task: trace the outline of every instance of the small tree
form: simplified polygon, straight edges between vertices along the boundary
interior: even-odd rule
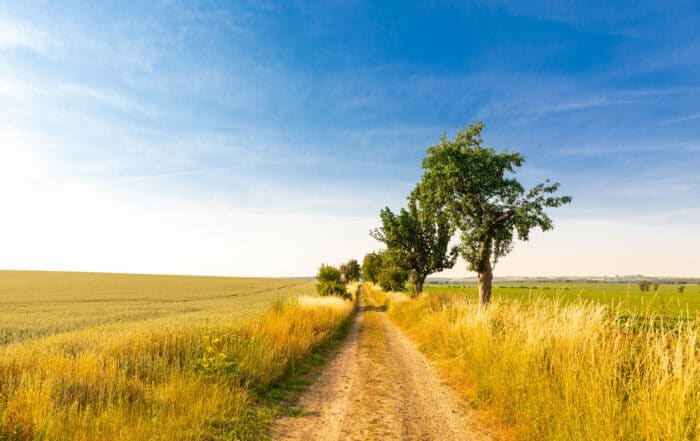
[[[537,227],[544,231],[553,229],[553,221],[544,213],[544,208],[557,207],[572,201],[570,196],[554,197],[560,185],[546,181],[527,191],[513,176],[517,167],[523,166],[524,158],[520,153],[505,150],[498,153],[491,147],[484,147],[482,137],[483,123],[477,122],[459,131],[454,140],[450,140],[443,134],[440,144],[427,149],[427,154],[422,163],[424,172],[420,185],[421,204],[436,209],[444,209],[453,227],[461,231],[459,252],[468,264],[468,269],[477,272],[480,304],[490,303],[494,266],[500,258],[511,252],[515,232],[520,240],[528,240],[530,231]]]
[[[358,261],[354,259],[350,259],[347,263],[341,265],[340,269],[343,280],[349,283],[350,282],[358,281],[360,278],[360,274],[361,270]]]
[[[639,281],[638,284],[639,287],[642,292],[648,292],[651,285],[651,282],[647,280],[641,280],[643,281]]]
[[[380,252],[381,262],[381,267],[377,277],[379,285],[386,291],[402,291],[404,288],[409,276],[408,272],[399,264],[394,256],[389,251]]]
[[[343,263],[338,267],[338,269],[340,273],[341,281],[348,282],[347,277],[347,264]]]
[[[373,252],[365,255],[362,265],[361,270],[363,280],[369,282],[373,283],[377,283],[378,281],[379,272],[381,271],[382,262],[382,258],[380,253]]]
[[[347,293],[345,287],[341,280],[341,274],[339,270],[333,266],[322,264],[316,277],[318,281],[316,285],[317,292],[321,295],[337,295],[347,297]]]
[[[384,242],[399,266],[406,270],[416,289],[416,294],[421,295],[425,280],[428,275],[454,266],[457,256],[457,248],[453,247],[448,253],[449,242],[453,232],[445,214],[440,211],[436,212],[423,209],[414,194],[409,199],[408,210],[402,208],[398,214],[394,214],[388,207],[382,210],[380,214],[382,227],[371,231],[370,235],[379,241]]]

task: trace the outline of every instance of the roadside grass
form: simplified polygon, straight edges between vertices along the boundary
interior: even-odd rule
[[[415,300],[394,294],[388,309],[388,316],[402,328],[437,365],[450,383],[467,397],[473,407],[497,418],[516,439],[539,440],[700,440],[700,344],[698,340],[698,322],[693,318],[678,316],[671,322],[660,320],[657,312],[649,307],[639,315],[632,315],[618,307],[580,299],[564,301],[540,296],[532,296],[526,301],[500,297],[484,309],[468,296],[444,291],[429,293]]]
[[[252,440],[265,439],[268,425],[277,414],[284,411],[281,401],[303,385],[302,373],[323,360],[323,348],[343,334],[353,307],[353,303],[337,298],[320,298],[253,287],[265,300],[251,298],[254,307],[233,297],[198,299],[200,310],[161,317],[126,321],[117,320],[106,325],[11,342],[0,347],[0,440]],[[306,282],[297,293],[311,292],[314,285]],[[290,282],[263,281],[282,288]],[[168,301],[168,295],[159,295],[158,302]],[[198,296],[207,297],[203,290]]]

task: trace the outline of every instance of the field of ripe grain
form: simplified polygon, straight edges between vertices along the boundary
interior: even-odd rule
[[[102,325],[134,323],[157,319],[186,322],[200,322],[206,319],[215,321],[218,316],[229,322],[261,312],[277,299],[282,299],[292,294],[314,294],[313,282],[299,280],[181,276],[48,272],[0,271],[0,344],[34,339],[58,333],[87,329]]]
[[[335,298],[316,298],[312,282],[295,280],[25,272],[0,272],[0,319],[3,344],[0,348],[0,440],[156,440],[261,439],[276,409],[259,403],[261,397],[342,329],[352,309],[352,303]]]
[[[472,407],[501,422],[516,440],[640,440],[675,441],[700,439],[700,347],[697,311],[671,314],[669,318],[664,317],[662,308],[645,308],[642,315],[631,314],[629,310],[608,303],[565,297],[534,295],[523,298],[501,294],[487,307],[478,305],[475,294],[465,294],[456,289],[428,293],[420,298],[412,299],[400,294],[385,295],[383,300],[389,303],[388,314],[440,368],[445,378],[471,402]]]

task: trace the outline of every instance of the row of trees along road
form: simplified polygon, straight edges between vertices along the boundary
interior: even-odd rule
[[[481,121],[460,130],[452,141],[444,133],[439,144],[428,148],[422,163],[423,177],[408,197],[408,209],[402,208],[397,215],[387,207],[380,212],[382,226],[370,232],[371,236],[385,244],[387,253],[395,263],[405,271],[415,285],[417,294],[421,294],[425,280],[428,275],[454,266],[458,254],[467,262],[467,269],[477,273],[480,304],[488,304],[491,298],[493,270],[498,260],[512,250],[515,234],[521,240],[527,241],[531,230],[536,227],[546,231],[553,228],[553,222],[543,210],[571,202],[570,196],[555,196],[560,184],[547,180],[527,190],[515,178],[516,169],[522,166],[524,159],[520,153],[507,150],[496,152],[493,148],[483,145],[482,133],[484,126]],[[363,273],[367,281],[379,280],[379,275],[366,274],[363,261]],[[449,248],[450,239],[459,233],[459,246]]]
[[[363,280],[378,284],[385,290],[396,291],[403,289],[409,277],[409,273],[403,266],[398,263],[398,259],[391,253],[387,251],[369,253],[365,255],[362,266],[362,276]]]
[[[346,263],[340,264],[339,269],[342,280],[347,283],[355,281],[359,281],[361,274],[361,268],[357,260],[351,259]]]

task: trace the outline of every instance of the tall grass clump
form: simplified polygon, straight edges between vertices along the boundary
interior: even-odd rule
[[[485,308],[459,294],[433,293],[414,300],[395,298],[390,303],[389,314],[439,366],[453,384],[468,397],[474,407],[486,410],[511,427],[518,439],[541,440],[700,440],[700,345],[698,341],[698,324],[695,319],[683,318],[666,323],[649,311],[643,316],[622,315],[621,308],[580,301],[564,304],[554,299],[534,298],[524,301],[497,301]]]
[[[264,439],[264,423],[275,410],[262,404],[261,395],[331,338],[343,325],[353,309],[352,303],[338,298],[315,298],[293,297],[276,303],[266,314],[241,322],[232,322],[221,315],[210,321],[188,321],[178,317],[125,324],[118,324],[59,334],[36,340],[11,344],[0,348],[0,440],[151,440]]]

